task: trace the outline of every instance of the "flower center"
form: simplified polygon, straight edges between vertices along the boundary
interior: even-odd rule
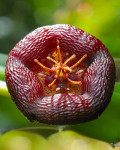
[[[68,81],[69,83],[77,85],[81,85],[83,83],[80,81],[76,81],[72,80],[69,78],[70,74],[74,72],[73,70],[76,66],[80,64],[81,61],[87,57],[87,54],[83,55],[84,56],[80,59],[73,65],[69,67],[68,65],[67,67],[67,63],[76,57],[76,55],[74,54],[70,57],[64,62],[63,62],[60,50],[60,42],[61,41],[57,40],[57,47],[58,55],[57,60],[54,59],[48,56],[45,58],[53,62],[55,64],[50,68],[48,68],[48,67],[44,65],[36,59],[34,59],[35,62],[45,70],[50,73],[54,73],[54,74],[53,78],[54,77],[53,81],[49,84],[48,83],[48,87],[49,87],[53,86],[58,79],[64,80],[62,79],[64,79]],[[78,75],[82,73],[83,73],[83,71],[85,70],[81,69],[75,73],[77,74],[75,75]],[[38,76],[40,76],[44,78],[47,75],[40,73],[38,73]]]

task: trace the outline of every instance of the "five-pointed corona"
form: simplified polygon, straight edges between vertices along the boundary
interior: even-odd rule
[[[49,68],[46,66],[45,66],[36,59],[33,60],[45,70],[48,72],[49,72],[53,73],[54,71],[55,76],[54,74],[54,79],[49,85],[48,83],[48,87],[50,87],[54,85],[57,80],[57,79],[61,78],[66,79],[69,83],[74,84],[80,85],[83,83],[80,81],[74,81],[69,78],[69,76],[72,72],[73,74],[73,69],[79,64],[80,64],[81,61],[87,57],[87,54],[83,55],[83,57],[73,65],[69,67],[68,65],[67,67],[67,63],[76,57],[76,55],[74,54],[70,57],[64,62],[63,62],[60,50],[60,42],[61,41],[57,40],[57,48],[58,56],[57,60],[54,59],[48,56],[45,58],[53,62],[55,64],[50,68]],[[76,72],[76,75],[78,75],[82,73],[83,73],[84,70],[80,69],[82,70],[78,70],[80,71]],[[42,77],[45,77],[45,75],[41,73],[37,74]]]

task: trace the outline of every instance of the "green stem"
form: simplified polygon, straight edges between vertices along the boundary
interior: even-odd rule
[[[6,83],[7,82],[1,81],[0,82],[0,95],[10,97],[10,95],[7,88]]]

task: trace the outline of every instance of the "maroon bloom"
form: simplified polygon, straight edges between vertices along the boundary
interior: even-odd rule
[[[38,121],[42,123],[53,124],[73,124],[85,122],[90,121],[99,117],[109,103],[113,92],[115,80],[115,65],[113,59],[109,53],[107,49],[102,43],[102,42],[91,35],[75,27],[68,25],[54,25],[50,26],[46,26],[39,28],[35,30],[29,34],[16,45],[10,53],[7,60],[5,74],[7,86],[13,100],[22,113],[31,121]]]

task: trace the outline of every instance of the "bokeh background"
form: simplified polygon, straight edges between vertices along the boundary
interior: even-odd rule
[[[0,53],[8,54],[15,45],[27,34],[37,28],[43,26],[47,25],[60,24],[69,24],[77,27],[93,35],[102,41],[106,46],[109,50],[115,61],[117,69],[117,76],[116,81],[120,81],[120,0],[0,0]],[[119,137],[120,129],[120,122],[119,118],[120,114],[119,108],[120,102],[120,82],[117,82],[114,94],[112,100],[112,104],[108,108],[100,119],[96,121],[79,126],[70,127],[69,129],[77,129],[74,131],[81,131],[78,133],[83,133],[92,137],[105,140],[109,143],[102,142],[97,140],[86,137],[71,131],[67,131],[51,135],[47,140],[39,134],[35,134],[31,132],[17,131],[15,130],[2,135],[1,128],[6,130],[6,126],[15,128],[16,125],[21,127],[30,125],[29,121],[22,115],[12,102],[11,97],[0,96],[0,150],[65,150],[97,150],[101,149],[110,150],[114,149],[110,146],[110,141],[116,140],[116,142],[120,141]],[[2,60],[7,58],[8,55],[1,55],[0,60],[0,65],[4,74],[5,63],[6,62]],[[120,145],[116,146],[112,142],[112,146],[115,146],[115,150],[119,149]]]
[[[47,25],[58,24],[68,24],[73,25],[80,28],[93,35],[100,39],[108,48],[112,56],[117,58],[120,57],[120,1],[118,0],[62,0],[8,0],[0,0],[0,52],[8,54],[13,47],[15,46],[15,44],[27,34],[36,28],[39,27]]]

